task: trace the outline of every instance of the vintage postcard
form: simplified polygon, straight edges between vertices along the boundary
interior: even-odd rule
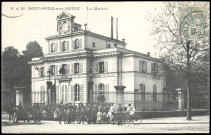
[[[192,133],[210,133],[210,118],[210,58],[210,2],[199,2],[192,1],[180,2],[137,2],[133,1],[111,2],[51,2],[23,2],[19,2],[2,2],[1,22],[1,49],[2,58],[1,69],[1,105],[2,133],[37,133],[41,134],[56,133],[81,133],[85,134],[96,133]]]

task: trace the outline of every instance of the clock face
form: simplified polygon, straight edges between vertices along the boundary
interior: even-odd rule
[[[69,26],[67,22],[66,22],[62,24],[62,28],[60,29],[64,32],[67,32],[69,28]]]

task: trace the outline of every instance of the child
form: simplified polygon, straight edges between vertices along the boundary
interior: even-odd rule
[[[54,120],[56,121],[58,116],[57,115],[57,110],[55,108],[54,115]]]
[[[102,110],[103,109],[99,108],[97,114],[97,123],[100,124],[101,124],[103,113],[102,114]]]

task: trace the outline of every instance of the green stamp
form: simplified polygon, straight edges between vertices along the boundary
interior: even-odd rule
[[[180,37],[185,40],[207,40],[208,38],[208,27],[206,15],[206,7],[198,6],[192,7],[186,6],[188,7],[179,7],[179,29]]]

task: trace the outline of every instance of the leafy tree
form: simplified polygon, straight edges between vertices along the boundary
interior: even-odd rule
[[[42,57],[43,55],[42,48],[37,41],[30,41],[26,46],[26,50],[22,51],[23,53],[24,54],[20,56],[20,61],[21,65],[22,69],[21,67],[22,79],[23,79],[25,84],[26,84],[27,89],[29,90],[27,95],[28,99],[26,100],[30,101],[30,96],[29,96],[31,92],[31,66],[27,63],[34,57]]]
[[[19,81],[20,76],[21,76],[19,72],[18,72],[20,67],[19,64],[19,59],[20,55],[17,49],[16,49],[12,46],[8,46],[10,47],[5,48],[4,52],[2,54],[2,78],[4,82],[5,83],[12,87],[18,84],[20,80]]]
[[[3,53],[2,51],[2,77],[3,81],[11,87],[18,86],[22,86],[26,87],[26,96],[23,98],[27,100],[25,101],[30,101],[31,97],[30,98],[31,88],[31,68],[28,62],[29,60],[30,62],[33,57],[39,57],[43,56],[42,47],[41,48],[37,41],[30,41],[26,46],[26,50],[23,51],[23,55],[20,54],[17,49],[16,49],[12,46],[6,47]]]
[[[191,120],[190,110],[191,108],[191,99],[189,95],[193,88],[196,82],[199,88],[201,83],[197,83],[198,79],[196,75],[200,74],[201,72],[208,77],[208,70],[209,62],[208,57],[209,39],[205,41],[188,41],[181,38],[179,33],[180,31],[180,27],[178,16],[178,7],[183,6],[191,6],[189,5],[195,6],[197,5],[208,6],[206,13],[207,17],[209,17],[209,6],[208,2],[166,2],[162,11],[155,14],[148,14],[147,18],[153,25],[152,31],[152,35],[157,41],[155,47],[159,53],[159,55],[163,60],[169,69],[177,67],[179,70],[172,69],[175,71],[167,74],[177,78],[171,78],[181,81],[177,84],[182,84],[182,85],[188,94],[187,99],[188,97],[187,105],[188,109],[187,114],[187,120]],[[206,78],[205,83],[208,84],[207,80]],[[205,26],[209,29],[209,25]],[[196,81],[195,79],[191,76],[195,76]],[[207,34],[209,38],[209,33],[207,33]],[[173,70],[168,70],[171,71]]]

